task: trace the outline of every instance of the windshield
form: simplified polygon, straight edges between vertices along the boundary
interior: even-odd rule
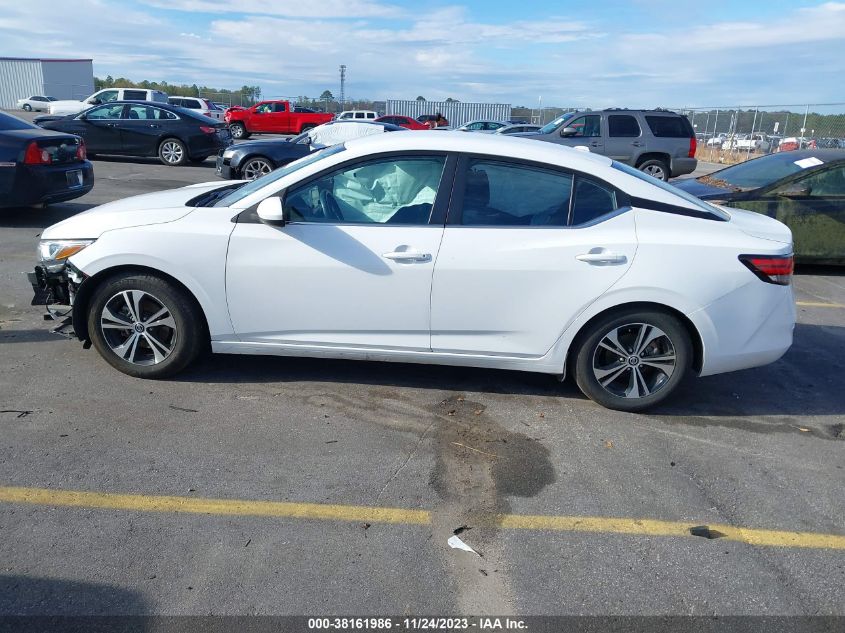
[[[563,122],[570,118],[574,116],[575,113],[569,112],[561,115],[555,119],[538,130],[538,133],[543,134],[547,134],[553,132],[561,126]]]
[[[795,163],[799,160],[792,152],[782,152],[744,162],[698,178],[698,181],[719,186],[726,186],[744,189],[755,189],[769,184],[802,170],[801,166]]]
[[[37,127],[25,121],[11,115],[1,112],[0,113],[0,130],[20,130],[36,128]]]
[[[235,190],[215,203],[214,207],[225,207],[232,206],[253,193],[272,183],[277,181],[298,170],[345,150],[343,143],[317,151],[308,155],[281,168],[275,170]]]
[[[731,217],[716,207],[707,203],[692,195],[658,179],[648,175],[639,170],[613,160],[612,166],[617,169],[666,191],[684,200],[694,207],[725,220],[727,220]]]

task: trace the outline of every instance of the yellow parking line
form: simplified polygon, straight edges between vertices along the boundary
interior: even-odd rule
[[[834,303],[820,302],[813,302],[797,301],[795,305],[802,307],[809,307],[832,308],[845,308],[845,304]]]
[[[433,513],[423,510],[346,505],[203,498],[91,492],[18,487],[0,487],[0,502],[9,503],[150,512],[248,516],[390,524],[431,525]],[[523,530],[605,533],[648,536],[691,537],[690,530],[697,523],[608,517],[581,517],[516,515],[506,514],[480,517],[475,524]],[[707,528],[721,532],[720,538],[762,547],[791,547],[845,550],[845,535],[754,529],[721,524],[708,524]]]

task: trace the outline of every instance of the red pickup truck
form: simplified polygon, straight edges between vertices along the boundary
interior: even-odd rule
[[[334,115],[325,113],[297,112],[293,104],[288,101],[272,100],[260,102],[249,108],[236,106],[228,109],[224,115],[224,119],[234,139],[246,139],[252,134],[268,133],[287,134],[297,134],[332,120]]]

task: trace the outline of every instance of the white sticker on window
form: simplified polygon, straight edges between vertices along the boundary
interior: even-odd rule
[[[795,161],[794,160],[794,164],[804,169],[823,164],[823,161],[815,157],[810,157]]]

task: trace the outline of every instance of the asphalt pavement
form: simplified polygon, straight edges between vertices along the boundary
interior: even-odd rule
[[[783,359],[767,367],[689,381],[667,405],[636,415],[605,410],[585,399],[572,383],[527,373],[429,366],[265,357],[209,356],[171,381],[143,381],[120,374],[80,343],[51,333],[22,273],[32,266],[41,229],[100,202],[215,179],[213,162],[170,169],[153,160],[112,158],[95,160],[96,187],[82,199],[45,208],[0,210],[0,614],[388,614],[845,615],[845,493],[845,276],[837,269],[802,269],[794,280],[800,315],[793,346]],[[446,540],[463,525],[459,537],[477,553],[450,548]]]

